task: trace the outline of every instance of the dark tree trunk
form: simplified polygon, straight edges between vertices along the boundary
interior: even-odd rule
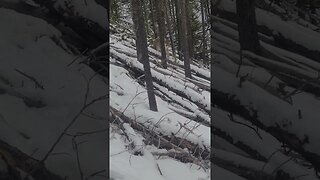
[[[143,15],[141,11],[142,6],[141,4],[141,0],[131,0],[132,15],[133,17],[134,27],[136,35],[136,44],[137,48],[138,60],[143,63],[144,69],[145,78],[147,91],[150,109],[150,110],[155,111],[157,111],[157,106],[154,92],[153,87],[153,85],[151,73],[149,60],[147,42],[146,33],[144,23],[144,19]]]
[[[170,1],[168,2],[169,1],[165,1],[165,13],[167,25],[169,36],[171,46],[172,50],[172,54],[175,59],[175,45],[174,43],[172,29],[171,30],[172,26],[172,25],[169,9],[170,11]]]
[[[150,11],[150,17],[152,24],[152,29],[154,33],[154,39],[156,39],[158,37],[156,25],[155,21],[154,6],[154,2],[153,0],[149,0],[150,9],[151,13]]]
[[[168,0],[168,5],[170,14],[172,21],[173,24],[176,24],[176,17],[175,19],[176,15],[175,9],[174,6],[175,8],[174,0]]]
[[[211,28],[210,28],[211,44],[211,48],[210,46],[211,50],[210,53],[211,59],[211,63],[213,63],[213,56],[214,58],[213,51],[214,53],[213,48],[213,43],[214,45],[213,39],[214,35],[213,28],[213,20],[212,16],[215,14],[214,1],[215,0],[211,0],[210,3],[211,12],[210,15],[210,22]],[[209,4],[208,5],[209,7]]]
[[[180,9],[181,4],[178,3],[178,0],[174,0],[175,4],[176,16],[176,26],[177,34],[176,32],[178,43],[177,42],[178,48],[178,53],[179,59],[182,59],[182,45],[181,41],[182,43],[181,34],[181,16]]]
[[[147,4],[148,6],[147,1],[148,0],[142,0],[143,15],[145,19],[145,24],[146,34],[148,38],[149,32],[149,28],[148,25],[149,27],[148,19]]]
[[[193,42],[193,33],[191,24],[192,22],[192,9],[190,8],[189,1],[187,1],[189,0],[185,1],[186,20],[187,26],[187,35],[188,43],[189,57],[194,57]]]
[[[237,0],[236,3],[237,10],[238,22],[239,39],[241,50],[246,50],[259,54],[260,50],[260,45],[258,37],[257,29],[256,25],[255,4],[255,0]]]
[[[159,33],[160,46],[161,54],[161,61],[163,68],[167,69],[167,63],[165,47],[165,34],[166,36],[165,28],[165,24],[164,20],[165,16],[164,9],[164,4],[163,0],[159,1],[158,0],[154,1],[156,9],[157,20]]]
[[[296,4],[296,8],[297,7],[303,11],[305,11],[305,6],[306,0],[297,0]],[[302,18],[303,19],[305,19],[305,14],[303,12],[299,11],[298,12],[298,16]]]
[[[202,57],[204,62],[208,64],[206,56],[207,46],[206,29],[206,22],[207,24],[205,17],[204,0],[201,0],[200,4],[201,6],[201,10],[202,26]]]
[[[183,53],[184,61],[185,76],[188,78],[192,78],[191,76],[190,59],[189,48],[188,41],[188,37],[187,22],[187,17],[186,4],[187,0],[182,0],[180,1],[181,7],[181,15],[180,19],[181,19],[181,30],[182,37],[181,35]]]

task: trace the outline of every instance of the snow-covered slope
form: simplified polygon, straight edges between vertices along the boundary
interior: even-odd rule
[[[210,179],[210,117],[208,112],[210,112],[210,70],[192,66],[194,79],[190,80],[184,78],[183,69],[179,66],[183,62],[179,62],[176,65],[172,64],[168,69],[164,69],[156,65],[160,62],[159,53],[150,47],[151,70],[157,95],[156,99],[158,107],[158,112],[151,111],[148,106],[146,90],[143,83],[139,79],[144,77],[139,75],[143,73],[143,67],[141,63],[137,61],[134,40],[129,38],[123,39],[121,33],[111,34],[110,85],[110,105],[119,114],[115,114],[115,118],[111,126],[110,134],[111,152],[110,158],[111,178],[118,179],[161,179],[165,180],[182,179],[194,180],[201,179]],[[121,119],[121,114],[130,119],[133,133],[125,132],[129,130],[116,122],[119,120],[127,122],[123,117]],[[134,134],[134,137],[120,136],[123,134]],[[134,144],[135,149],[127,145],[131,143]],[[151,130],[153,136],[147,136]],[[138,151],[142,151],[142,154],[134,154]],[[169,141],[169,146],[162,143]],[[173,57],[168,58],[173,62]],[[196,76],[197,72],[202,77]]]
[[[108,89],[105,83],[105,78],[97,74],[86,65],[76,62],[68,66],[77,56],[68,53],[61,39],[61,33],[55,28],[44,20],[16,12],[8,9],[0,8],[0,19],[5,25],[1,27],[0,36],[0,139],[5,142],[38,160],[43,160],[48,154],[45,164],[48,170],[68,179],[80,179],[80,167],[84,178],[102,170],[101,176],[95,176],[90,179],[105,179],[106,158],[107,114],[108,110],[106,110]],[[104,97],[84,109],[82,108],[98,97]],[[60,135],[63,135],[61,140],[54,146],[55,143]],[[71,127],[66,129],[73,120]],[[53,152],[49,151],[53,147]]]
[[[215,55],[212,78],[213,78],[213,102],[216,106],[213,110],[214,121],[213,126],[216,137],[213,144],[215,157],[213,164],[229,172],[222,171],[218,168],[213,173],[219,179],[229,176],[237,175],[245,179],[260,179],[271,177],[277,179],[297,178],[309,180],[318,178],[315,172],[319,172],[319,143],[318,122],[320,103],[318,95],[319,79],[319,64],[318,59],[308,57],[300,51],[293,51],[280,44],[276,38],[281,34],[290,45],[294,46],[298,45],[310,51],[320,51],[317,39],[320,37],[318,32],[291,19],[285,20],[277,15],[263,9],[256,8],[257,23],[259,30],[260,43],[262,47],[274,55],[267,57],[262,57],[246,51],[242,52],[243,58],[240,66],[240,47],[238,40],[237,24],[223,15],[214,18],[213,27],[214,27],[213,44]],[[235,15],[236,10],[235,1],[225,0],[219,4],[219,10]],[[317,89],[312,92],[312,88]],[[268,34],[269,30],[273,33]]]

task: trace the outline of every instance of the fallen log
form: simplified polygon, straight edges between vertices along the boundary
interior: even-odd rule
[[[145,140],[146,138],[146,144],[150,144],[150,143],[158,147],[159,148],[161,148],[169,150],[176,150],[181,152],[185,152],[186,147],[189,151],[192,158],[195,159],[199,158],[205,160],[209,160],[210,156],[210,150],[206,148],[202,148],[198,145],[186,140],[187,139],[182,139],[173,135],[173,133],[171,136],[158,133],[153,130],[146,127],[142,124],[126,116],[121,112],[114,108],[110,106],[110,118],[111,122],[109,123],[123,123],[120,121],[130,124],[131,127],[136,130],[146,135]]]
[[[0,157],[1,155],[3,160],[4,158],[6,162],[8,167],[14,169],[18,168],[22,170],[27,173],[31,172],[31,177],[36,180],[63,180],[65,179],[53,173],[49,170],[42,164],[39,164],[40,161],[35,159],[24,153],[15,147],[12,146],[1,140],[0,141]],[[36,170],[32,168],[37,167]]]
[[[208,114],[210,114],[210,107],[207,107],[200,102],[195,101],[190,98],[185,92],[178,89],[173,88],[169,86],[164,82],[160,79],[157,79],[159,78],[153,76],[153,81],[164,87],[165,87],[171,91],[182,97],[187,99],[192,102]],[[127,70],[128,69],[129,69],[138,75],[138,77],[143,75],[144,74],[143,70],[140,69],[136,67],[128,65],[128,63],[123,59],[118,56],[114,53],[111,52],[111,57],[119,61],[125,65]]]
[[[255,170],[251,168],[249,168],[240,164],[235,164],[237,163],[214,156],[212,159],[212,162],[216,165],[222,168],[234,173],[235,174],[248,180],[271,180],[275,179],[275,177],[263,172]]]
[[[24,94],[15,89],[11,87],[5,86],[0,84],[0,95],[3,94],[8,94],[9,96],[13,96],[21,99],[25,104],[27,106],[31,108],[42,108],[46,106],[46,105],[42,100],[40,97]]]
[[[226,111],[230,112],[243,118],[249,121],[256,126],[261,129],[267,132],[276,138],[280,142],[284,144],[289,148],[300,154],[304,159],[312,164],[317,173],[320,169],[320,155],[307,150],[302,146],[306,143],[306,139],[301,139],[294,134],[287,131],[283,129],[277,124],[270,126],[266,126],[259,118],[259,112],[252,107],[245,106],[241,104],[236,95],[232,94],[225,93],[213,88],[211,92],[213,100],[213,104]]]
[[[106,42],[109,40],[107,27],[102,27],[95,22],[92,21],[83,17],[77,16],[76,15],[72,16],[69,14],[73,14],[68,9],[64,9],[56,10],[54,6],[55,1],[47,0],[36,0],[34,1],[42,6],[40,7],[32,6],[23,1],[11,1],[13,2],[5,1],[1,1],[0,6],[5,8],[14,10],[20,13],[43,19],[44,20],[58,29],[62,32],[62,39],[66,42],[71,44],[77,48],[78,50],[83,51],[88,48],[93,49]],[[70,16],[64,16],[64,13],[68,13]]]
[[[213,134],[225,140],[236,147],[240,149],[249,155],[254,159],[261,161],[267,161],[267,158],[260,154],[259,152],[248,145],[240,141],[237,141],[231,136],[226,132],[224,130],[217,128],[213,125],[214,126],[210,128],[214,129],[212,130]]]
[[[260,33],[270,37],[273,37],[275,45],[280,48],[285,49],[289,51],[294,52],[301,55],[311,59],[319,63],[320,51],[312,50],[311,50],[296,42],[283,36],[280,32],[274,33],[273,32],[275,31],[266,26],[261,25],[257,25],[258,31]],[[236,13],[232,12],[225,11],[219,8],[218,7],[218,11],[219,17],[222,17],[233,23],[236,23],[237,17]]]

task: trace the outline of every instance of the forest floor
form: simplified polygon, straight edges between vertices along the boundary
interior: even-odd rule
[[[108,114],[107,105],[108,101],[107,97],[108,91],[107,78],[100,75],[83,62],[88,61],[89,53],[82,55],[74,53],[75,46],[63,40],[67,37],[71,40],[78,33],[72,32],[70,24],[65,23],[72,35],[61,31],[61,26],[51,22],[49,17],[55,17],[55,14],[33,1],[16,1],[7,0],[1,1],[0,14],[0,20],[3,24],[0,31],[0,158],[0,179],[24,179],[30,172],[28,179],[94,179],[99,180],[106,179],[107,174],[106,167],[107,159],[106,155],[108,130],[107,121]],[[77,1],[68,5],[76,7],[72,10],[78,12],[78,17],[93,18],[85,22],[100,24],[107,31],[107,23],[103,20],[106,16],[106,10],[94,1],[90,0],[86,3]],[[63,0],[54,1],[56,8],[67,11]],[[42,171],[42,161],[45,167],[49,171]],[[77,36],[78,40],[86,37]],[[79,23],[76,28],[80,29]]]
[[[213,89],[212,93],[214,106],[212,110],[213,116],[213,130],[215,134],[213,141],[213,179],[278,179],[285,180],[290,179],[309,180],[318,179],[320,152],[319,119],[320,115],[319,111],[320,107],[319,90],[320,85],[319,78],[320,63],[318,59],[320,50],[319,45],[320,34],[316,26],[295,16],[290,17],[282,7],[275,5],[265,8],[256,8],[257,23],[259,32],[260,43],[267,55],[263,57],[244,51],[240,60],[237,25],[234,21],[236,14],[236,8],[235,1],[225,0],[218,5],[219,12],[224,15],[213,16],[213,48],[215,52],[214,63],[212,67]]]
[[[192,73],[193,79],[186,79],[184,75],[183,62],[169,55],[169,67],[165,69],[159,66],[161,53],[149,47],[149,57],[151,66],[151,70],[158,108],[157,112],[149,110],[147,95],[143,79],[143,65],[137,61],[135,42],[131,33],[126,29],[113,25],[114,31],[111,35],[110,50],[110,105],[111,115],[110,138],[110,158],[111,178],[115,179],[132,180],[154,179],[165,180],[169,180],[182,179],[187,180],[210,179],[210,96],[210,69],[205,67],[199,67],[196,65],[192,65]]]

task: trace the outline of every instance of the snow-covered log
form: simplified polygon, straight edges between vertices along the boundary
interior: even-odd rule
[[[121,124],[122,123],[128,123],[135,130],[143,133],[147,135],[146,139],[147,143],[146,144],[150,143],[160,148],[161,148],[169,150],[175,149],[173,150],[181,151],[181,153],[185,153],[189,151],[191,156],[189,159],[191,158],[195,160],[197,158],[193,158],[195,157],[202,158],[200,159],[208,160],[210,157],[210,152],[208,149],[204,148],[204,149],[199,147],[199,145],[193,143],[185,139],[182,139],[178,137],[174,136],[174,134],[171,135],[161,134],[158,133],[140,123],[139,123],[133,119],[124,115],[123,113],[112,107],[110,107],[111,116],[110,117],[113,123]],[[186,148],[188,151],[183,150]]]
[[[65,179],[51,172],[42,165],[44,164],[39,164],[40,162],[41,161],[37,160],[30,156],[24,153],[15,147],[12,146],[1,140],[0,141],[0,156],[1,158],[5,163],[7,167],[8,172],[4,173],[5,172],[0,172],[0,178],[2,175],[1,179],[7,177],[8,179],[13,179],[18,177],[23,178],[27,177],[28,175],[34,179],[39,180],[37,179],[46,180],[61,180]]]
[[[315,152],[313,152],[304,148],[304,145],[310,143],[307,136],[303,138],[299,137],[291,132],[284,129],[277,123],[270,125],[265,124],[265,122],[261,120],[261,115],[259,111],[253,107],[242,104],[240,100],[239,95],[235,94],[231,94],[214,88],[212,89],[213,103],[220,108],[228,112],[230,112],[243,118],[247,120],[254,125],[259,128],[269,133],[276,138],[281,142],[291,149],[297,152],[308,161],[313,164],[317,171],[320,167],[320,155]]]
[[[108,38],[107,21],[107,16],[105,16],[105,26],[102,26],[103,24],[88,18],[89,17],[81,16],[73,7],[71,3],[69,7],[65,7],[61,5],[61,1],[57,1],[45,0],[46,1],[38,0],[40,1],[34,0],[39,6],[33,6],[28,4],[24,1],[1,1],[0,6],[5,8],[12,9],[18,12],[30,15],[35,17],[42,18],[65,34],[61,37],[65,42],[69,43],[76,47],[81,51],[84,51],[86,48],[93,49],[104,43],[108,41],[109,37]]]
[[[197,100],[196,99],[195,97],[191,97],[189,93],[188,95],[184,89],[180,89],[175,86],[172,86],[166,82],[158,76],[155,76],[153,72],[155,72],[156,71],[152,71],[152,73],[153,81],[164,87],[168,88],[171,91],[184,98],[186,98],[188,99],[195,104],[200,108],[209,114],[210,114],[210,108],[207,104]],[[143,71],[142,69],[129,63],[129,62],[122,58],[116,53],[114,53],[111,49],[111,57],[115,58],[116,59],[126,65],[127,68],[136,73],[137,73],[138,77],[143,75]],[[186,87],[185,87],[187,89],[191,89]],[[200,94],[199,98],[201,96]]]

